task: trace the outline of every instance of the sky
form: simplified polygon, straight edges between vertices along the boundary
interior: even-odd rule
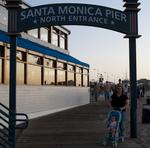
[[[64,26],[69,29],[71,33],[69,37],[69,50],[71,55],[80,60],[89,64],[90,66],[90,80],[94,79],[96,80],[102,73],[104,80],[112,81],[116,81],[120,78],[122,79],[129,78],[129,40],[124,38],[124,34],[109,30],[101,28],[85,26]],[[150,0],[138,0],[142,4],[138,7],[142,9],[141,10],[138,17],[139,23],[139,33],[143,37],[136,39],[137,45],[137,79],[145,78],[150,80],[150,48],[149,44],[150,40],[149,38],[150,32],[149,25],[150,27],[149,10],[150,4]],[[60,3],[77,3],[92,4],[109,7],[123,11],[124,9],[123,4],[124,4],[123,0],[35,0],[23,0],[32,6],[47,4]]]

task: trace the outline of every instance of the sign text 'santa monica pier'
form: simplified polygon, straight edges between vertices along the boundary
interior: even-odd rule
[[[17,21],[18,19],[17,25],[20,27],[17,27],[19,32],[35,28],[42,27],[57,25],[78,25],[91,26],[100,27],[108,29],[127,34],[129,33],[129,18],[128,14],[119,10],[114,9],[106,7],[94,5],[85,4],[65,3],[61,4],[55,4],[39,6],[26,9],[23,9],[17,12]]]

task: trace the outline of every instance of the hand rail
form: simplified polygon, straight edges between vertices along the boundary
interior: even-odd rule
[[[11,133],[11,129],[10,129],[11,127],[9,125],[13,124],[9,121],[13,121],[15,119],[11,120],[9,119],[12,119],[12,115],[16,114],[15,115],[16,117],[15,121],[16,123],[16,127],[14,128],[19,129],[24,129],[28,127],[29,120],[27,115],[23,113],[15,113],[7,107],[3,104],[0,101],[0,119],[2,122],[2,123],[0,122],[0,145],[2,145],[4,147],[10,147],[11,145],[11,147],[15,144],[13,143],[9,140],[13,138],[14,137],[9,137],[12,135],[8,133]],[[21,118],[18,118],[19,117]]]
[[[29,121],[28,116],[26,114],[22,113],[16,113],[16,116],[24,116],[26,118],[22,119],[16,119],[16,122],[20,122],[24,124],[21,124],[22,126],[16,126],[16,129],[26,129],[28,127]],[[23,126],[23,125],[24,125],[25,126]]]

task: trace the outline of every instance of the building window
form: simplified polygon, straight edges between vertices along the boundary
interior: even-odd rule
[[[57,85],[66,85],[66,73],[65,68],[66,70],[65,63],[59,62],[58,62],[57,63]]]
[[[0,23],[4,25],[7,25],[8,23],[8,10],[4,7],[0,5]]]
[[[6,63],[6,70],[5,74],[6,78],[5,76],[6,80],[6,84],[10,83],[9,82],[9,71],[10,73],[9,64],[9,60],[7,60]]]
[[[52,44],[58,47],[58,44],[59,40],[58,42],[59,38],[59,31],[55,28],[53,28],[52,33]]]
[[[88,70],[87,69],[83,69],[83,74],[88,75]]]
[[[76,67],[76,73],[80,73],[81,75],[81,68],[80,67]]]
[[[0,46],[0,57],[4,57],[4,46]]]
[[[60,38],[60,48],[65,49],[65,42],[66,38],[65,40],[65,34],[62,32],[61,31]]]
[[[68,72],[68,76],[67,85],[70,86],[74,86],[75,82],[74,79],[75,81],[74,77],[74,73],[72,72]]]
[[[28,54],[28,62],[32,64],[41,65],[42,65],[42,57],[36,55]]]
[[[27,68],[27,78],[28,76],[27,81],[28,84],[34,84],[32,85],[37,84],[41,85],[41,67],[40,66],[30,65],[28,63]]]
[[[44,28],[40,28],[40,39],[44,41],[48,42],[48,29]]]
[[[80,67],[76,67],[76,86],[82,86],[81,72],[81,68]]]
[[[65,71],[61,70],[57,70],[57,85],[66,85],[66,80],[65,77],[66,79]]]
[[[76,86],[81,86],[81,74],[76,74]]]
[[[16,78],[17,84],[24,84],[24,80],[25,76],[24,73],[25,75],[24,66],[25,68],[24,63],[18,62],[17,62],[17,69]]]
[[[74,86],[75,82],[74,71],[75,70],[74,66],[70,65],[67,66],[67,72],[68,70],[67,74],[68,72],[67,85],[70,86]]]
[[[67,66],[67,71],[72,72],[76,71],[75,70],[74,66],[70,65]]]
[[[38,29],[31,29],[33,30],[28,30],[28,34],[34,37],[38,38]]]
[[[65,70],[65,64],[61,62],[57,62],[57,69],[60,69]]]
[[[10,59],[10,50],[11,49],[7,48],[6,55],[6,59]]]
[[[4,60],[3,62],[4,56],[4,46],[0,46],[0,83],[4,82],[3,81],[3,77],[4,71],[3,72],[4,68],[3,66],[4,62],[3,64]]]
[[[44,84],[47,85],[55,85],[55,69],[45,68],[44,69]]]
[[[24,70],[25,70],[24,66],[25,68],[24,63],[18,62],[16,64],[16,83],[19,84],[24,84],[24,83],[25,74],[24,76],[25,72]],[[10,74],[10,62],[8,59],[6,62],[6,84],[10,83],[9,82]]]
[[[87,75],[83,75],[83,86],[86,87],[88,86],[88,76]]]
[[[16,54],[16,59],[19,61],[26,61],[25,52],[17,51]]]
[[[88,86],[88,70],[87,69],[83,69],[83,86],[86,87]]]
[[[44,61],[44,66],[52,68],[54,67],[54,60],[49,59],[45,58]]]

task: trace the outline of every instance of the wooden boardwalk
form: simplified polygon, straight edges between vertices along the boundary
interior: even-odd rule
[[[100,145],[99,142],[106,134],[106,119],[108,111],[108,107],[104,101],[94,104],[90,104],[60,112],[39,118],[31,120],[30,119],[29,126],[26,130],[20,131],[17,132],[17,148],[102,148],[105,146]],[[140,148],[144,148],[141,145],[140,140],[142,139],[132,139],[128,137],[124,143],[119,143],[119,148],[134,148],[132,147]],[[150,135],[145,135],[146,137],[149,136],[150,138]],[[146,148],[146,143],[144,147],[145,148]],[[129,122],[127,125],[129,127]],[[106,147],[110,147],[112,146],[108,146]]]
[[[30,120],[28,129],[27,129],[23,131],[19,131],[17,134],[17,148],[60,148],[58,147],[65,148],[82,148],[87,147],[85,148],[96,146],[98,147],[97,143],[101,135],[105,134],[99,129],[103,126],[104,127],[103,121],[106,115],[106,109],[103,113],[100,108],[105,105],[104,104],[104,103],[100,104],[91,104],[64,111],[32,120]]]

